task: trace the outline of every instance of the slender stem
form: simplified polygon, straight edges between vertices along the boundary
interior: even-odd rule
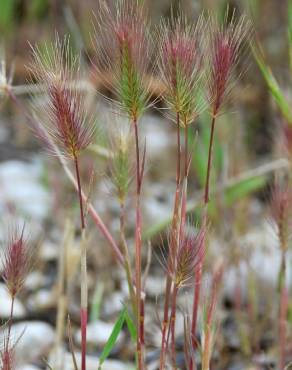
[[[82,230],[81,251],[81,310],[80,314],[81,322],[81,337],[82,359],[82,364],[81,369],[86,370],[86,358],[87,336],[87,332],[88,310],[88,290],[87,267],[87,248],[86,244],[85,229]]]
[[[141,228],[141,189],[142,181],[140,169],[140,154],[139,141],[138,126],[137,121],[135,118],[133,121],[135,139],[136,157],[136,217],[135,240],[135,274],[136,290],[137,324],[138,333],[137,338],[137,347],[138,369],[143,370],[144,368],[143,349],[144,327],[144,320],[141,312],[143,308],[142,303],[143,305],[141,294],[141,263],[142,265],[141,258],[142,241]]]
[[[288,300],[288,293],[286,285],[286,254],[284,249],[282,252],[280,272],[279,273],[279,296],[280,294],[279,301],[279,343],[280,347],[279,362],[279,369],[282,370],[285,368],[286,358],[286,340],[287,322]]]
[[[9,345],[11,333],[12,323],[13,319],[14,305],[15,299],[15,295],[12,295],[11,297],[11,301],[10,314],[8,322],[8,331],[7,335],[6,350],[8,354],[9,349]]]
[[[188,148],[188,126],[185,122],[185,158],[184,160],[185,164],[184,173],[186,179],[188,176],[188,163],[189,159]]]
[[[171,351],[172,357],[173,369],[176,369],[176,355],[175,336],[175,330],[176,314],[177,296],[178,292],[178,288],[176,285],[173,290],[172,299],[172,304],[170,320],[171,341]]]
[[[207,205],[209,201],[209,186],[211,169],[212,155],[213,146],[214,136],[215,127],[216,115],[213,115],[212,118],[211,127],[211,131],[209,145],[208,159],[207,170],[206,180],[205,187],[204,201],[205,205]]]
[[[180,185],[181,181],[180,179],[181,167],[181,151],[180,128],[180,114],[177,112],[176,121],[177,145],[177,155],[176,178],[176,189],[174,203],[174,207],[172,219],[171,235],[170,242],[170,247],[168,260],[167,262],[171,272],[174,268],[173,263],[174,263],[177,244],[178,235],[179,207]],[[168,272],[167,276],[165,293],[164,310],[164,314],[162,326],[162,339],[161,344],[160,363],[159,370],[165,370],[165,360],[167,349],[167,344],[166,335],[169,323],[169,307],[172,288],[172,282],[170,274]]]
[[[195,288],[193,304],[192,322],[191,329],[191,338],[193,350],[194,351],[197,345],[196,340],[196,331],[197,323],[198,309],[200,297],[201,285],[202,278],[203,258],[200,263],[195,272],[195,285],[194,283]],[[202,225],[205,230],[207,226],[207,207],[209,200],[209,188],[211,168],[212,160],[212,156],[214,137],[216,117],[216,114],[212,114],[211,129],[209,145],[208,156],[207,170],[205,186],[204,197],[204,204]],[[189,370],[193,370],[194,367],[193,358],[191,357],[189,365]],[[205,250],[206,237],[204,234],[203,241],[203,249]]]
[[[81,323],[81,347],[82,351],[81,358],[81,369],[86,370],[86,363],[87,341],[87,332],[88,310],[88,296],[87,261],[87,250],[86,246],[85,225],[85,220],[83,206],[82,192],[79,165],[77,156],[74,156],[74,161],[77,181],[78,191],[80,210],[80,216],[82,232],[81,247],[81,309],[80,313]]]
[[[180,129],[180,115],[181,114],[177,113],[176,123],[177,129],[177,162],[176,179],[176,183],[178,189],[180,184],[181,166],[181,148]]]
[[[132,306],[133,313],[137,315],[137,311],[136,300],[135,292],[133,286],[132,273],[130,259],[128,247],[125,235],[125,213],[124,204],[121,204],[120,219],[120,232],[121,242],[123,250],[124,256],[124,267],[125,269],[128,286],[130,298]]]
[[[78,188],[78,192],[80,211],[80,213],[81,227],[83,231],[85,228],[85,221],[83,207],[82,192],[80,174],[79,165],[77,156],[74,156],[74,162],[76,174]]]

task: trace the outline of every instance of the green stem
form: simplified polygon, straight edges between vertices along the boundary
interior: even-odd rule
[[[209,190],[210,176],[211,170],[212,154],[214,137],[215,127],[216,116],[214,115],[213,114],[211,126],[211,131],[209,145],[208,158],[207,171],[205,187],[204,201],[205,205],[207,205],[209,201]]]

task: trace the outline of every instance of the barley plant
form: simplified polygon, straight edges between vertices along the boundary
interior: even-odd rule
[[[199,12],[192,1],[188,12],[183,0],[179,6],[172,4],[167,14],[158,19],[153,16],[151,2],[135,0],[97,0],[90,10],[91,22],[82,29],[68,4],[63,9],[70,33],[64,35],[64,28],[55,32],[52,41],[27,40],[25,73],[28,77],[25,84],[17,85],[7,67],[3,52],[0,70],[1,110],[7,107],[16,111],[25,127],[15,127],[20,136],[28,132],[29,139],[41,147],[48,160],[48,170],[44,180],[53,196],[50,206],[51,214],[47,227],[59,230],[53,294],[55,331],[54,344],[35,365],[54,370],[129,369],[203,369],[288,369],[292,360],[290,254],[292,215],[291,165],[292,151],[292,115],[289,101],[264,59],[260,38],[254,24],[261,1],[250,1],[246,11],[233,8],[233,4]],[[9,314],[1,327],[0,366],[3,370],[21,369],[18,351],[27,333],[15,334],[14,327],[18,318],[15,312],[19,296],[24,299],[34,272],[39,268],[46,232],[44,223],[40,238],[34,238],[34,222],[20,223],[17,199],[15,208],[5,205],[15,221],[3,233],[1,255],[1,276],[9,297]],[[245,76],[253,63],[259,76],[261,72],[281,114],[281,124],[274,135],[275,159],[250,169],[245,168],[249,156],[238,121],[239,112],[230,113],[239,100]],[[268,207],[264,215],[268,244],[274,245],[279,258],[275,284],[268,287],[269,299],[262,290],[252,258],[254,251],[248,246],[248,228],[256,217],[250,212],[252,200],[258,195]],[[146,220],[144,207],[151,206],[151,172],[154,167],[158,178],[166,162],[173,185],[161,192],[171,200],[168,216],[158,213],[158,220]],[[118,314],[113,303],[107,305],[115,322],[97,354],[91,337],[104,338],[101,329],[92,326],[105,311],[108,289],[120,289]],[[5,0],[0,6],[0,24],[8,22],[15,6],[14,1]],[[227,344],[243,355],[244,362],[237,367],[227,366],[229,353]],[[166,159],[159,133],[161,129],[168,132],[174,155]],[[159,271],[154,287],[161,289],[154,302],[148,287],[153,271]],[[148,124],[149,116],[167,122],[163,128]],[[45,10],[50,2],[34,1],[34,11]],[[289,44],[292,39],[292,1],[289,5]],[[159,149],[155,164],[149,161],[156,141]],[[105,199],[96,192],[102,183],[110,194]],[[36,301],[30,302],[32,321]],[[59,3],[55,2],[53,14],[57,16]],[[111,211],[115,214],[116,222],[111,221]],[[262,238],[255,247],[260,250]],[[121,361],[114,365],[112,357]],[[272,338],[264,334],[272,331]],[[150,138],[144,133],[151,130]]]

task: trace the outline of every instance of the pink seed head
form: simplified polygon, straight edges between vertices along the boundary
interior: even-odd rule
[[[4,252],[2,277],[4,281],[11,296],[14,297],[17,295],[22,288],[25,279],[29,271],[31,263],[31,252],[23,237],[24,227],[21,233],[16,229],[12,232],[9,238],[9,241]]]
[[[187,285],[191,282],[197,268],[199,268],[204,257],[205,251],[205,245],[204,241],[205,237],[205,229],[202,227],[197,234],[190,234],[183,237],[181,241],[175,258],[173,278],[175,283],[177,287],[181,287]]]
[[[202,32],[202,18],[199,19],[195,27],[189,25],[185,17],[180,15],[178,20],[171,19],[169,23],[163,22],[160,26],[158,33],[158,37],[160,41],[160,49],[158,63],[158,68],[160,76],[165,86],[164,98],[173,112],[182,114],[187,120],[187,124],[191,122],[198,113],[198,107],[197,94],[201,87],[203,73]]]
[[[57,36],[55,43],[50,46],[46,46],[45,51],[41,51],[37,48],[33,49],[33,62],[31,66],[32,77],[45,86],[48,94],[48,102],[44,107],[41,118],[45,123],[45,129],[54,143],[62,152],[66,156],[70,158],[74,158],[78,156],[82,150],[86,148],[92,140],[94,132],[94,127],[92,122],[88,122],[85,105],[84,98],[78,90],[78,85],[80,78],[78,58],[73,56],[67,37],[62,42]],[[38,135],[48,144],[45,135],[38,132]]]
[[[223,26],[219,26],[216,21],[210,20],[209,24],[210,31],[209,56],[210,70],[208,78],[209,98],[212,108],[213,115],[217,115],[221,108],[227,95],[229,94],[232,87],[231,83],[231,79],[234,73],[239,60],[240,55],[247,43],[249,38],[251,28],[250,24],[243,15],[236,24],[233,13],[231,21],[227,24],[227,19],[228,13],[226,13],[226,17]]]

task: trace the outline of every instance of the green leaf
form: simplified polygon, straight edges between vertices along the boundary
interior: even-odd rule
[[[99,370],[102,368],[102,365],[111,352],[113,348],[122,329],[125,320],[125,316],[126,308],[124,308],[120,314],[115,324],[111,334],[104,348],[99,360]]]
[[[263,76],[268,86],[269,90],[282,114],[289,124],[292,124],[292,113],[289,104],[281,90],[276,79],[275,78],[271,70],[265,63],[260,53],[256,48],[252,48],[253,54]]]
[[[263,176],[259,177],[257,177],[245,180],[225,190],[224,199],[225,197],[225,205],[227,206],[231,206],[237,200],[243,198],[248,195],[264,187],[266,183],[266,178]]]
[[[125,312],[125,319],[130,335],[133,342],[135,343],[137,338],[137,332],[136,327],[132,319],[127,310]]]

